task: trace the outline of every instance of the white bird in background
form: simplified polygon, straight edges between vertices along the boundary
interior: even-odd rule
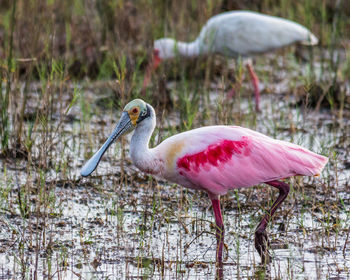
[[[162,60],[173,58],[178,55],[184,57],[194,57],[202,55],[216,54],[220,54],[228,58],[248,57],[258,54],[263,53],[295,43],[300,43],[306,45],[317,45],[318,39],[307,28],[295,22],[281,18],[248,11],[231,11],[216,15],[209,19],[202,29],[195,41],[188,43],[177,41],[171,38],[164,38],[154,41],[153,57],[147,69],[143,85],[144,90],[148,84],[152,73],[159,65]],[[258,111],[260,98],[259,81],[250,62],[246,66],[251,77],[255,93],[256,110]]]

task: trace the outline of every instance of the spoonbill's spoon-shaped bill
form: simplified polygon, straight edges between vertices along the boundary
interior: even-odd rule
[[[279,180],[294,176],[315,176],[321,173],[328,160],[325,156],[319,155],[293,143],[274,139],[252,130],[237,126],[209,126],[191,130],[169,137],[157,146],[149,149],[149,141],[156,125],[156,117],[153,107],[142,100],[136,99],[126,105],[119,123],[106,142],[96,154],[86,163],[81,172],[82,176],[88,176],[97,166],[103,154],[113,141],[130,130],[135,129],[130,144],[130,155],[133,163],[139,170],[188,188],[206,191],[212,203],[216,223],[217,251],[217,262],[222,262],[224,227],[220,206],[220,195],[224,195],[231,189],[245,188],[264,183],[279,189],[279,195],[272,207],[257,226],[255,234],[255,246],[263,263],[270,262],[270,257],[267,246],[268,242],[266,228],[268,223],[275,212],[287,196],[290,188],[288,184]]]
[[[116,140],[122,135],[126,133],[131,130],[133,126],[131,122],[130,118],[127,112],[123,112],[120,120],[111,134],[106,141],[98,151],[90,158],[88,162],[87,161],[81,170],[81,174],[84,178],[88,176],[95,170],[99,163],[103,155],[112,143]]]
[[[177,55],[181,57],[194,57],[213,54],[219,54],[229,58],[248,57],[277,49],[295,43],[300,43],[306,45],[316,45],[318,41],[317,37],[313,34],[305,27],[297,23],[287,19],[282,18],[249,11],[229,11],[211,17],[202,28],[197,38],[192,42],[181,42],[171,38],[162,38],[154,41],[153,52],[152,57],[146,71],[143,86],[143,92],[150,81],[152,72],[159,66],[161,61],[173,58]],[[259,85],[259,81],[250,62],[247,66],[253,85],[255,93],[256,109],[259,109],[259,98],[260,94]]]
[[[134,129],[137,124],[144,119],[148,117],[150,112],[147,107],[147,105],[144,101],[139,99],[135,99],[126,105],[119,121],[115,128],[111,134],[103,145],[90,159],[81,169],[81,176],[85,177],[89,176],[97,167],[103,155],[112,143],[124,134],[129,132]]]

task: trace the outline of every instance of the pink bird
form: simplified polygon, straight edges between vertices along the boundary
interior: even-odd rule
[[[222,264],[222,257],[224,234],[224,225],[220,207],[220,196],[225,194],[232,189],[245,188],[264,183],[279,189],[279,196],[269,211],[263,218],[255,230],[255,246],[263,263],[268,263],[270,259],[267,246],[268,240],[265,229],[272,216],[287,196],[289,191],[289,185],[279,180],[293,176],[318,176],[329,159],[299,146],[291,143],[274,139],[249,129],[237,126],[208,126],[181,133],[168,138],[154,148],[149,149],[149,141],[156,125],[156,116],[153,107],[138,98],[125,105],[120,121],[105,143],[83,167],[81,171],[82,176],[88,176],[94,171],[107,148],[120,136],[134,129],[135,131],[131,139],[130,148],[131,159],[138,169],[151,175],[171,181],[185,187],[205,191],[211,200],[216,223],[217,253],[217,261]]]
[[[219,54],[228,58],[247,57],[263,53],[295,43],[300,43],[306,45],[316,45],[318,41],[317,37],[306,28],[298,23],[285,19],[249,11],[229,11],[211,17],[202,28],[198,37],[192,42],[188,43],[177,41],[171,38],[165,38],[159,39],[154,42],[153,57],[150,64],[147,68],[143,86],[143,91],[149,83],[152,73],[160,64],[162,60],[171,59],[178,55],[182,57],[190,57],[203,56],[211,54]],[[251,63],[249,61],[246,65],[254,87],[256,110],[259,111],[260,94],[259,85],[259,81]],[[229,95],[234,94],[232,90]]]

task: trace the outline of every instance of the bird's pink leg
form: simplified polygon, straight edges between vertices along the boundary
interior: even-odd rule
[[[248,70],[251,77],[254,89],[255,95],[255,104],[257,113],[259,110],[260,112],[260,107],[259,109],[260,103],[260,95],[259,84],[259,80],[257,75],[254,70],[252,65],[249,62],[246,66]]]
[[[290,189],[289,185],[283,182],[279,181],[271,181],[265,183],[268,184],[279,189],[279,195],[277,199],[273,204],[271,208],[268,212],[263,218],[257,227],[255,233],[255,247],[261,257],[261,260],[263,264],[269,263],[271,258],[268,249],[269,242],[268,241],[266,230],[267,225],[273,215],[282,202],[284,201],[288,194]]]
[[[219,198],[215,198],[217,199],[211,199],[212,204],[215,217],[216,225],[216,233],[217,245],[217,249],[216,254],[217,252],[216,258],[218,263],[222,263],[222,258],[224,239],[224,227],[223,220],[220,207],[220,202]]]

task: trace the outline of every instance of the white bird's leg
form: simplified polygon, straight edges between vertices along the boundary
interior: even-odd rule
[[[284,201],[288,194],[290,189],[289,185],[283,182],[279,181],[271,181],[265,183],[268,184],[279,189],[279,195],[277,199],[274,203],[271,208],[268,212],[263,218],[257,227],[255,233],[255,247],[259,254],[261,258],[262,264],[266,264],[271,261],[271,257],[268,251],[269,242],[268,241],[266,230],[267,225],[273,215],[282,202]]]
[[[259,84],[259,80],[257,75],[255,72],[251,63],[247,63],[246,66],[248,70],[251,77],[254,89],[255,95],[255,101],[256,111],[259,112],[260,110],[260,95]]]

